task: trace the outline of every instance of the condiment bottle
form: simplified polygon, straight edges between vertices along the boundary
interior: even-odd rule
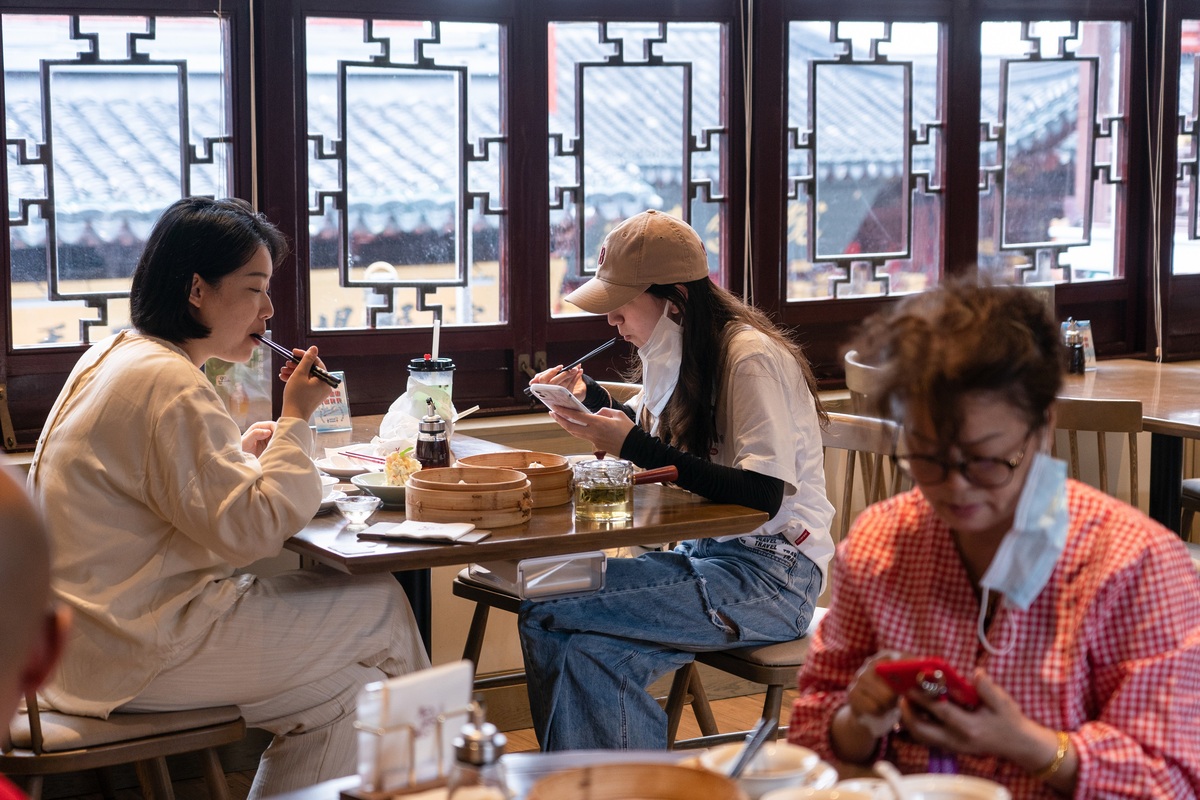
[[[447,800],[508,800],[513,796],[505,782],[499,760],[506,745],[506,738],[493,724],[484,721],[484,707],[482,702],[477,700],[473,706],[471,720],[465,724],[454,741],[455,753],[455,764],[448,782]]]
[[[446,433],[446,423],[437,413],[431,400],[428,401],[429,413],[422,417],[418,427],[419,432],[415,448],[415,457],[421,464],[423,469],[445,467],[450,466],[450,453]]]
[[[1068,349],[1069,361],[1068,373],[1073,374],[1085,374],[1085,357],[1082,333],[1079,329],[1077,323],[1073,318],[1069,317],[1067,330],[1065,336],[1065,342]]]

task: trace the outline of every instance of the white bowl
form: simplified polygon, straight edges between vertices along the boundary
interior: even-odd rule
[[[329,490],[323,498],[319,507],[318,514],[324,513],[332,510],[335,506],[335,501],[348,495],[345,492],[337,489]]]
[[[913,800],[1011,800],[1011,793],[1001,785],[989,780],[970,776],[926,773],[903,776],[902,782]],[[835,787],[847,791],[862,792],[877,800],[891,800],[894,796],[884,780],[876,778],[855,778],[839,782]]]
[[[815,768],[822,763],[813,750],[784,742],[769,742],[763,746],[736,781],[751,800],[756,800],[771,790],[804,785]],[[700,764],[713,772],[727,774],[735,758],[742,748],[742,743],[732,743],[710,749],[699,756]]]
[[[937,774],[917,774],[904,776],[903,783],[913,800],[1011,800],[1011,793],[998,783],[978,777],[959,775]]]
[[[405,487],[388,485],[385,473],[380,472],[376,473],[372,472],[353,476],[350,480],[352,484],[381,499],[385,505],[400,507],[405,504]]]

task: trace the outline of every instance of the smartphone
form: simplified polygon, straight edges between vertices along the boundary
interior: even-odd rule
[[[595,413],[590,410],[566,387],[555,384],[530,384],[530,390],[543,404],[552,409],[563,407],[582,413],[589,414]]]
[[[976,688],[943,659],[937,656],[881,662],[874,665],[875,672],[888,683],[891,688],[899,694],[905,694],[914,689],[920,689],[932,698],[950,701],[967,709],[974,709],[981,703]]]

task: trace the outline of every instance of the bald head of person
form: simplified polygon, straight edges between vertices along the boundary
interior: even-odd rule
[[[56,663],[64,637],[66,614],[54,610],[51,599],[49,546],[44,525],[18,478],[10,469],[0,466],[0,644],[0,719],[6,728],[23,694],[40,686]]]

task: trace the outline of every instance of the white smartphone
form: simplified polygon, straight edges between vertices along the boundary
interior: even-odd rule
[[[531,384],[529,388],[535,397],[552,410],[559,407],[564,407],[581,413],[590,414],[594,413],[589,409],[566,387],[555,384]],[[587,423],[577,423],[585,425]]]

